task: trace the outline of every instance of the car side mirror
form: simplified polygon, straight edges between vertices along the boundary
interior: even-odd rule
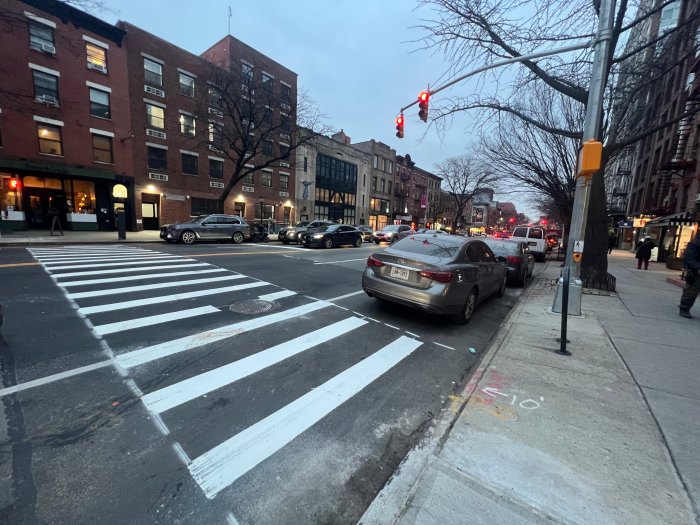
[[[503,263],[506,263],[507,261],[507,259],[505,257],[501,256],[497,256],[496,259],[496,261]]]

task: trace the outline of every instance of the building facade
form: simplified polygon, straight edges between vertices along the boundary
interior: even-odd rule
[[[373,140],[356,143],[354,147],[370,155],[372,159],[372,163],[369,176],[370,180],[369,217],[368,223],[374,230],[378,230],[392,222],[394,171],[396,160],[396,151],[384,143]]]
[[[439,214],[440,188],[441,178],[417,166],[412,160],[410,154],[403,156],[397,154],[394,181],[393,210],[392,217],[393,221],[412,225],[417,228],[422,227],[432,227],[435,223]]]
[[[301,221],[311,221],[315,219],[324,219],[351,225],[368,224],[370,169],[372,159],[370,155],[352,146],[350,138],[342,131],[330,137],[318,136],[296,148],[296,217]]]
[[[62,227],[77,230],[110,230],[115,228],[115,211],[121,209],[131,215],[134,205],[134,180],[131,167],[131,153],[128,79],[124,31],[61,2],[49,0],[0,0],[4,27],[0,34],[0,139],[0,203],[3,228],[14,229]]]

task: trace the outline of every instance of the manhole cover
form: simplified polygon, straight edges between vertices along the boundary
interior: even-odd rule
[[[274,308],[274,303],[259,299],[251,299],[249,300],[245,300],[235,303],[230,306],[230,311],[243,314],[257,314],[267,312]]]

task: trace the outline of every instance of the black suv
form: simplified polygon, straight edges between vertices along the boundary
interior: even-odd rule
[[[334,224],[334,221],[324,220],[318,220],[311,222],[299,222],[294,227],[284,228],[280,230],[278,239],[284,244],[288,244],[291,242],[300,243],[300,234],[310,229],[313,229]]]

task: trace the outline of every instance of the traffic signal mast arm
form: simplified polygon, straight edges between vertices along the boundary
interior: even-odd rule
[[[572,45],[554,49],[523,55],[488,65],[477,69],[459,77],[449,82],[438,88],[421,93],[427,93],[429,97],[445,89],[470,77],[491,69],[527,60],[560,54],[568,52],[587,48],[592,46],[594,42],[590,41],[585,43]],[[422,101],[420,95],[417,99],[402,108],[399,113],[402,114],[406,110],[416,104],[418,104]]]

